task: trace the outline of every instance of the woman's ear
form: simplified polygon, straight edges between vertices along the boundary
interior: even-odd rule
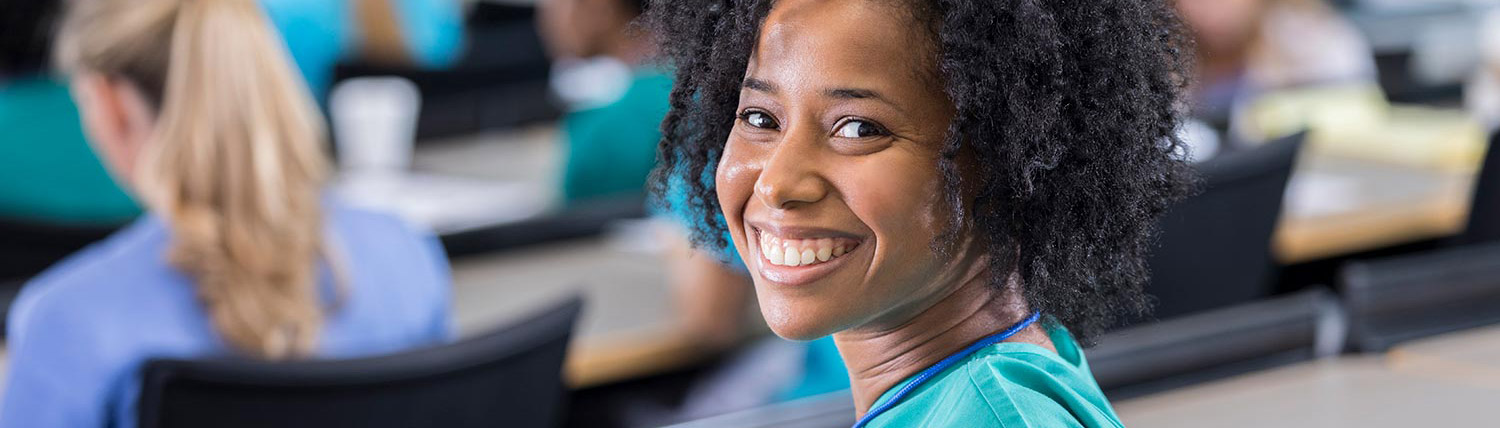
[[[150,140],[154,125],[154,112],[136,86],[126,80],[95,73],[81,73],[71,78],[71,91],[78,107],[84,131],[95,152],[113,174],[116,181],[128,187],[134,174],[137,158],[143,146]]]

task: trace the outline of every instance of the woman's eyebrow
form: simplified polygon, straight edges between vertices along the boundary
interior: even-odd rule
[[[833,88],[824,90],[824,94],[829,97],[847,99],[875,99],[885,101],[887,100],[874,90],[855,88]]]
[[[742,84],[742,88],[749,89],[772,94],[778,92],[775,86],[769,82],[751,77],[746,77]]]
[[[841,87],[839,88],[829,88],[822,91],[824,96],[839,100],[872,100],[889,106],[904,114],[907,113],[904,108],[883,95],[879,92],[871,89]]]

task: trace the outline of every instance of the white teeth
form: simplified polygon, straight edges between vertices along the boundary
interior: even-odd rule
[[[836,244],[835,239],[831,238],[789,240],[783,240],[762,232],[760,236],[761,252],[767,262],[773,265],[793,267],[810,265],[828,261],[838,257],[847,252],[848,246],[841,242]]]

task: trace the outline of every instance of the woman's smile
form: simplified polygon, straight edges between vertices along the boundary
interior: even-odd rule
[[[862,247],[863,239],[850,234],[825,229],[779,225],[771,223],[750,223],[752,239],[751,245],[758,253],[756,269],[761,277],[775,284],[791,286],[804,285],[823,278],[844,266],[846,258]]]

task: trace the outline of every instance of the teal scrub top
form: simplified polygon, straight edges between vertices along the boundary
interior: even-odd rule
[[[1001,342],[982,349],[928,380],[889,410],[873,419],[866,427],[1006,427],[1124,427],[1093,378],[1081,349],[1065,329],[1054,327],[1048,331],[1057,353],[1033,344]],[[913,379],[909,378],[884,393],[871,408],[879,407]]]
[[[618,100],[601,107],[573,112],[565,116],[563,124],[567,148],[567,157],[562,184],[564,197],[568,203],[598,197],[643,192],[648,175],[656,164],[656,149],[661,138],[660,125],[669,108],[669,97],[672,86],[671,77],[659,69],[645,68],[636,70],[629,87]]]
[[[124,224],[139,214],[140,210],[133,200],[119,188],[92,151],[83,133],[79,116],[67,87],[63,82],[42,76],[9,81],[0,85],[0,128],[4,133],[0,140],[0,184],[0,217],[62,225],[103,226]]]

